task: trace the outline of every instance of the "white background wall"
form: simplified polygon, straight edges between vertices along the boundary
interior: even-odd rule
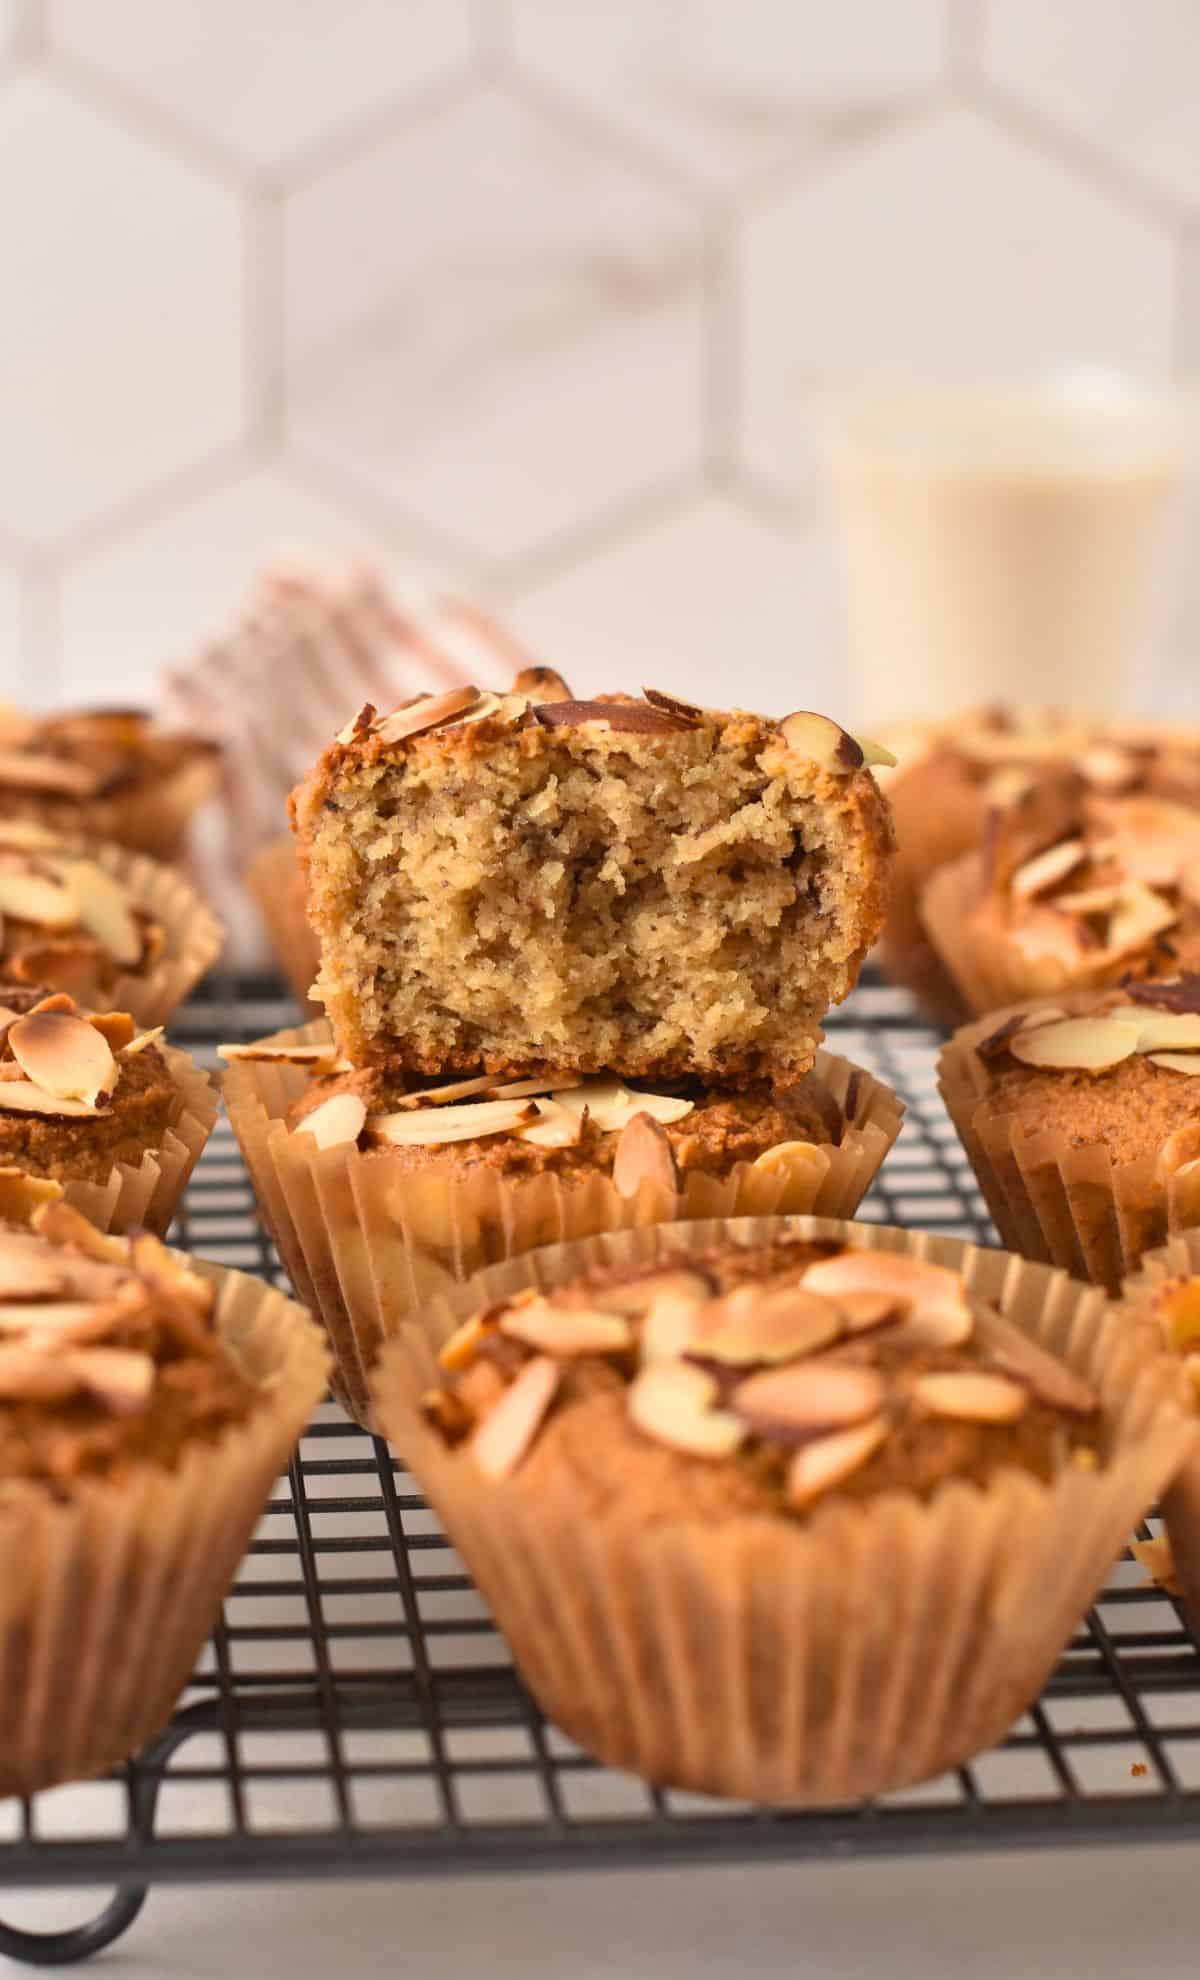
[[[838,704],[843,693],[835,576],[813,444],[813,399],[830,384],[881,362],[939,374],[1024,370],[1088,355],[1155,373],[1196,370],[1200,350],[1200,7],[1192,0],[0,0],[0,690],[28,700],[137,696],[232,605],[254,564],[280,544],[364,547],[393,570],[481,591],[579,681],[718,689],[736,679],[738,700]],[[1182,589],[1148,699],[1187,704],[1200,622],[1200,583]]]

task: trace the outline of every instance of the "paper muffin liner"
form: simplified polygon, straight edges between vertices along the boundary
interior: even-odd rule
[[[183,1051],[164,1045],[159,1045],[179,1095],[178,1108],[159,1145],[146,1149],[139,1164],[118,1161],[103,1184],[81,1179],[61,1179],[63,1198],[102,1231],[121,1234],[144,1227],[161,1236],[166,1233],[199,1157],[208,1140],[218,1115],[219,1097],[213,1081]]]
[[[193,816],[216,793],[221,776],[217,749],[197,747],[194,753],[184,758],[171,772],[154,776],[153,780],[132,782],[128,789],[97,801],[95,807],[95,835],[171,865],[184,858]]]
[[[164,1025],[218,958],[225,940],[222,926],[187,879],[179,871],[115,845],[88,846],[88,855],[122,884],[135,902],[162,926],[166,944],[160,960],[140,972],[119,974],[114,978],[72,976],[65,986],[82,1006],[100,1011],[117,1009],[129,1012],[142,1027]]]
[[[854,1083],[853,1117],[838,1148],[799,1142],[773,1154],[768,1162],[737,1164],[725,1178],[688,1174],[677,1194],[647,1182],[633,1199],[623,1198],[605,1175],[560,1179],[552,1174],[509,1181],[483,1166],[466,1176],[404,1171],[386,1149],[362,1152],[353,1143],[319,1150],[311,1134],[289,1133],[285,1115],[309,1083],[305,1069],[280,1063],[236,1061],[224,1072],[223,1094],[263,1215],[298,1295],[327,1327],[335,1355],[334,1391],[355,1420],[372,1428],[368,1375],[381,1347],[404,1317],[484,1266],[543,1245],[638,1225],[706,1217],[805,1211],[848,1216],[856,1210],[899,1132],[904,1108],[893,1091],[847,1060],[819,1051],[814,1070],[843,1111]],[[269,1043],[325,1043],[331,1038],[327,1022],[276,1033]]]
[[[922,919],[938,957],[955,982],[970,1012],[979,1015],[1028,999],[1058,996],[1073,988],[1096,988],[1117,981],[1127,968],[1130,958],[1102,951],[1090,966],[1068,969],[1058,956],[1028,956],[1000,927],[990,928],[974,915],[980,898],[980,863],[974,853],[937,870],[922,892],[920,906]]]
[[[1182,1399],[1182,1376],[1147,1328],[1123,1324],[1098,1293],[1042,1266],[932,1235],[800,1216],[648,1228],[552,1248],[489,1270],[400,1329],[373,1377],[378,1414],[388,1437],[421,1486],[488,1603],[540,1708],[603,1763],[629,1769],[658,1784],[773,1802],[824,1803],[872,1796],[938,1775],[996,1742],[1038,1693],[1134,1525],[1195,1443],[1197,1428]],[[960,1269],[972,1294],[994,1299],[1005,1314],[1097,1385],[1105,1412],[1104,1459],[1095,1470],[1069,1467],[1048,1486],[1014,1468],[981,1487],[952,1480],[925,1502],[898,1490],[861,1503],[830,1497],[804,1522],[758,1515],[721,1522],[648,1523],[644,1504],[586,1504],[566,1476],[556,1493],[523,1491],[520,1477],[484,1481],[465,1448],[449,1449],[421,1418],[420,1397],[438,1378],[434,1345],[479,1306],[531,1285],[547,1291],[588,1266],[653,1264],[731,1241],[751,1243],[783,1236],[823,1238],[925,1258]]]
[[[1161,1509],[1170,1557],[1156,1560],[1153,1570],[1157,1579],[1169,1578],[1172,1589],[1182,1597],[1193,1631],[1200,1636],[1200,1452],[1188,1457],[1161,1498]],[[1143,1257],[1139,1272],[1125,1283],[1123,1308],[1135,1322],[1148,1321],[1157,1327],[1151,1307],[1152,1297],[1167,1279],[1200,1276],[1200,1230],[1174,1235],[1166,1245]]]
[[[998,1109],[990,1097],[988,1073],[973,1048],[1026,1003],[993,1011],[987,1018],[963,1028],[943,1047],[939,1067],[939,1088],[1003,1242],[1027,1258],[1053,1263],[1114,1292],[1146,1251],[1164,1242],[1169,1235],[1200,1225],[1200,1163],[1193,1162],[1165,1172],[1158,1149],[1135,1161],[1116,1162],[1100,1140],[1074,1146],[1063,1126],[1050,1119],[1036,1135],[1021,1132],[1015,1114]],[[1094,992],[1068,992],[1055,1003],[1072,1013],[1090,1006]]]
[[[143,1462],[128,1467],[119,1480],[81,1479],[64,1502],[28,1483],[5,1483],[0,1493],[0,1795],[23,1794],[97,1774],[125,1759],[163,1726],[192,1673],[272,1486],[324,1389],[328,1355],[317,1327],[282,1294],[247,1275],[201,1266],[219,1285],[217,1317],[222,1336],[265,1393],[251,1418],[210,1443],[196,1442],[173,1471]]]
[[[319,945],[307,919],[295,842],[289,834],[263,848],[253,859],[245,872],[245,884],[263,919],[272,952],[297,1001],[311,1018],[320,1017],[323,1008],[309,995],[319,964]]]

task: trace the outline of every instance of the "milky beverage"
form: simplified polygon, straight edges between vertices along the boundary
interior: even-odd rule
[[[1166,498],[1179,474],[1179,448],[1168,403],[1146,397],[1075,400],[1046,391],[991,393],[965,390],[874,394],[846,410],[832,450],[846,577],[856,714],[873,720],[937,714],[994,698],[1108,712],[1136,702],[1135,662],[1141,645]]]

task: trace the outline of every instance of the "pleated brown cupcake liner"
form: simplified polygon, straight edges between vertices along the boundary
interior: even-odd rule
[[[978,1016],[1028,999],[1057,997],[1073,988],[1097,988],[1117,981],[1128,966],[1128,958],[1101,951],[1091,965],[1068,969],[1057,956],[1028,956],[1001,927],[990,928],[976,917],[981,885],[979,856],[973,853],[938,870],[921,893],[920,912],[935,952],[956,984],[969,1011]]]
[[[1169,1235],[1200,1225],[1200,1162],[1163,1172],[1158,1149],[1135,1161],[1115,1162],[1103,1142],[1074,1146],[1062,1126],[1050,1120],[1036,1135],[1023,1132],[1014,1113],[999,1110],[989,1096],[989,1077],[974,1048],[1025,1004],[994,1010],[987,1018],[961,1029],[943,1048],[939,1065],[939,1087],[1003,1242],[1027,1258],[1052,1263],[1115,1293],[1146,1251],[1164,1242]],[[1092,993],[1067,993],[1056,1002],[1067,1010],[1086,1008]]]
[[[138,1164],[117,1161],[103,1183],[79,1179],[62,1180],[64,1199],[102,1231],[122,1234],[142,1227],[164,1236],[179,1204],[195,1166],[211,1134],[219,1108],[219,1097],[212,1079],[182,1051],[164,1045],[160,1048],[180,1097],[176,1112],[159,1145],[146,1150]]]
[[[1154,1557],[1149,1548],[1134,1548],[1158,1579],[1168,1579],[1173,1591],[1181,1594],[1193,1631],[1200,1635],[1200,1453],[1188,1457],[1163,1495],[1161,1505],[1169,1558]],[[1134,1322],[1160,1326],[1153,1313],[1153,1296],[1169,1278],[1200,1277],[1200,1231],[1194,1230],[1173,1236],[1166,1245],[1144,1256],[1137,1274],[1128,1279],[1123,1290],[1123,1308]]]
[[[289,834],[263,848],[250,863],[244,876],[246,888],[260,911],[273,955],[301,1007],[314,1020],[322,1014],[322,1007],[309,996],[319,965],[319,946],[307,919],[295,842]]]
[[[1038,1693],[1134,1525],[1197,1440],[1178,1367],[1156,1347],[1153,1329],[1123,1324],[1098,1293],[1042,1266],[932,1235],[799,1216],[646,1228],[556,1247],[490,1269],[404,1326],[382,1355],[373,1380],[378,1416],[391,1443],[418,1481],[486,1599],[541,1710],[598,1759],[664,1785],[771,1802],[822,1803],[870,1797],[933,1777],[995,1743]],[[930,1259],[962,1271],[966,1284],[1097,1385],[1106,1417],[1102,1461],[1094,1471],[1069,1466],[1048,1486],[1013,1468],[981,1488],[954,1480],[924,1502],[899,1490],[854,1503],[831,1497],[804,1522],[755,1515],[722,1523],[647,1523],[644,1506],[584,1503],[566,1477],[557,1493],[523,1491],[519,1474],[497,1483],[480,1477],[466,1448],[449,1449],[421,1418],[420,1397],[438,1378],[436,1347],[469,1312],[530,1285],[547,1291],[589,1266],[649,1265],[729,1242],[759,1242],[785,1236],[823,1238]]]
[[[25,1482],[6,1482],[0,1492],[0,1794],[23,1794],[98,1774],[126,1758],[160,1730],[189,1680],[272,1486],[324,1389],[328,1354],[319,1331],[299,1308],[259,1280],[213,1267],[203,1269],[219,1283],[217,1319],[223,1338],[264,1393],[252,1416],[214,1441],[194,1444],[174,1470],[139,1462],[114,1481],[78,1480],[65,1502]]]
[[[842,1058],[819,1051],[814,1072],[844,1112],[853,1081],[854,1101],[839,1147],[790,1143],[767,1162],[737,1164],[725,1178],[689,1173],[677,1194],[646,1183],[633,1199],[622,1197],[607,1176],[564,1179],[548,1174],[511,1180],[483,1167],[464,1175],[406,1170],[383,1149],[364,1153],[351,1143],[319,1151],[311,1135],[290,1133],[285,1116],[309,1083],[305,1069],[278,1063],[237,1061],[224,1073],[223,1094],[264,1218],[299,1297],[326,1324],[335,1355],[334,1391],[352,1417],[372,1428],[368,1375],[381,1347],[407,1315],[488,1264],[549,1244],[623,1228],[702,1217],[808,1211],[845,1217],[856,1210],[899,1132],[904,1108],[891,1089]],[[271,1042],[310,1043],[330,1040],[324,1022],[275,1034]]]
[[[166,942],[161,957],[147,969],[110,976],[99,973],[90,977],[73,972],[65,987],[85,1009],[126,1011],[146,1029],[166,1023],[217,959],[225,942],[222,926],[188,880],[177,870],[115,844],[87,845],[86,854],[119,881],[134,902],[162,927]]]

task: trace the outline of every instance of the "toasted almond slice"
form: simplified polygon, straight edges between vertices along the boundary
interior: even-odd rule
[[[439,695],[428,695],[376,722],[372,734],[384,744],[398,743],[449,722],[473,707],[480,698],[479,690],[472,685],[449,690]]]
[[[791,1361],[818,1351],[838,1339],[844,1329],[839,1307],[801,1283],[789,1285],[745,1285],[698,1309],[688,1343],[691,1352],[726,1364]]]
[[[499,1480],[511,1474],[529,1449],[556,1395],[562,1376],[562,1365],[549,1356],[538,1356],[527,1363],[472,1437],[470,1447],[476,1463],[485,1476]]]
[[[49,1354],[23,1344],[13,1343],[0,1346],[0,1401],[58,1401],[78,1392],[83,1382],[71,1368],[66,1358]]]
[[[556,1148],[576,1145],[583,1136],[584,1118],[574,1114],[553,1098],[543,1097],[536,1102],[537,1118],[532,1124],[517,1130],[521,1138],[537,1146]]]
[[[702,1371],[679,1361],[659,1361],[643,1367],[628,1390],[628,1406],[632,1422],[654,1441],[691,1456],[720,1460],[732,1454],[745,1439],[746,1426],[730,1412],[710,1407],[718,1392],[714,1380]]]
[[[246,1044],[227,1044],[218,1046],[218,1056],[226,1061],[277,1062],[313,1067],[330,1062],[331,1048],[327,1045],[279,1044],[262,1042]]]
[[[448,1338],[440,1350],[438,1356],[439,1365],[448,1372],[456,1372],[466,1367],[474,1359],[477,1349],[489,1333],[495,1330],[496,1323],[485,1313],[477,1313],[462,1323]]]
[[[704,720],[704,710],[698,706],[651,687],[643,687],[642,692],[646,702],[671,714],[688,723],[695,723]]]
[[[810,1142],[786,1141],[769,1148],[755,1158],[753,1166],[757,1172],[765,1174],[783,1173],[798,1176],[801,1170],[807,1169],[814,1177],[823,1176],[829,1169],[829,1155],[824,1147]]]
[[[211,1313],[213,1296],[209,1283],[195,1273],[181,1257],[168,1249],[157,1236],[146,1230],[138,1230],[130,1239],[130,1263],[137,1277],[171,1305],[183,1304],[190,1313],[207,1321]]]
[[[928,1373],[917,1377],[912,1386],[913,1399],[931,1414],[957,1420],[986,1423],[1011,1422],[1024,1413],[1029,1401],[1027,1388],[1008,1377],[973,1371]]]
[[[1066,1070],[1077,1069],[1098,1072],[1106,1070],[1132,1056],[1138,1046],[1138,1029],[1129,1023],[1105,1017],[1094,1016],[1075,1018],[1017,1034],[1008,1045],[1012,1056],[1028,1066]]]
[[[1200,1048],[1200,1014],[1147,1011],[1146,1007],[1131,1006],[1123,1015],[1138,1027],[1138,1049],[1143,1052],[1164,1050],[1175,1051],[1186,1051]]]
[[[47,1250],[46,1246],[31,1233],[3,1230],[0,1234],[0,1301],[50,1299],[56,1298],[64,1292],[66,1285],[65,1262]],[[0,1308],[0,1327],[4,1324]]]
[[[128,1266],[130,1249],[128,1240],[102,1233],[72,1206],[64,1202],[51,1202],[36,1210],[31,1219],[32,1226],[52,1243],[68,1245],[91,1260]]]
[[[1079,768],[1086,781],[1096,789],[1113,792],[1126,788],[1137,779],[1137,762],[1125,751],[1112,745],[1098,744],[1086,749],[1079,759]]]
[[[600,725],[613,731],[663,736],[677,734],[689,726],[663,709],[642,702],[570,701],[534,705],[533,714],[540,725],[549,728]]]
[[[586,1112],[602,1133],[620,1132],[637,1113],[645,1113],[666,1126],[684,1118],[694,1110],[694,1102],[675,1096],[635,1091],[614,1080],[600,1079],[585,1079],[576,1086],[566,1087],[556,1082],[552,1090],[553,1096],[563,1105],[580,1114]]]
[[[0,913],[51,931],[67,930],[78,926],[79,918],[75,903],[69,891],[55,879],[19,865],[0,861]]]
[[[838,1429],[878,1416],[885,1401],[885,1386],[876,1369],[811,1361],[752,1375],[735,1389],[729,1406],[760,1435],[770,1438],[774,1431],[785,1436],[808,1436]]]
[[[132,1042],[136,1034],[136,1027],[131,1014],[113,1011],[87,1014],[87,1021],[105,1040],[114,1054],[122,1050]]]
[[[302,1118],[296,1125],[295,1132],[312,1134],[319,1149],[357,1141],[366,1123],[367,1111],[361,1096],[348,1092],[339,1092],[331,1096]]]
[[[1177,910],[1161,896],[1142,883],[1130,882],[1124,885],[1091,889],[1072,895],[1060,895],[1053,904],[1056,910],[1085,918],[1102,918],[1105,922],[1102,946],[1116,954],[1141,946],[1173,925],[1178,917]]]
[[[29,1016],[52,1012],[60,1012],[73,1016],[81,1015],[75,999],[63,990],[56,990],[39,999],[22,1015]]]
[[[1146,1054],[1149,1062],[1161,1068],[1189,1076],[1200,1074],[1200,1052],[1186,1053],[1165,1051]]]
[[[368,1116],[366,1126],[369,1137],[376,1142],[403,1147],[436,1146],[457,1141],[483,1138],[499,1133],[509,1133],[538,1117],[533,1102],[515,1100],[489,1102]]]
[[[794,1510],[803,1510],[862,1468],[886,1440],[888,1423],[880,1416],[870,1422],[817,1439],[804,1445],[790,1462],[785,1489],[786,1502]]]
[[[898,767],[898,758],[891,750],[878,742],[865,737],[855,737],[854,740],[863,753],[863,761],[866,768],[884,767],[889,769]]]
[[[95,861],[70,859],[50,862],[74,904],[79,924],[101,944],[118,964],[132,968],[140,962],[143,951],[142,931],[133,911],[133,903],[124,886]]]
[[[441,1106],[478,1096],[496,1099],[509,1099],[536,1096],[548,1096],[557,1091],[568,1090],[579,1082],[570,1080],[562,1081],[549,1077],[504,1081],[486,1074],[448,1083],[439,1087],[422,1089],[405,1094],[398,1103],[399,1109],[408,1110],[424,1106]]]
[[[603,1310],[638,1317],[647,1316],[661,1297],[669,1296],[687,1300],[696,1306],[712,1297],[713,1284],[702,1272],[682,1267],[668,1267],[648,1273],[637,1279],[602,1288],[596,1295],[596,1302]]]
[[[0,1222],[28,1226],[39,1206],[59,1200],[63,1194],[63,1185],[53,1179],[36,1177],[27,1174],[14,1165],[0,1166]]]
[[[36,1114],[52,1118],[97,1118],[106,1111],[93,1104],[69,1096],[57,1096],[25,1078],[0,1081],[0,1112]]]
[[[151,1356],[138,1350],[109,1346],[74,1348],[64,1358],[71,1373],[96,1399],[116,1415],[133,1415],[141,1413],[148,1404],[155,1382],[155,1364]]]
[[[481,693],[478,701],[463,715],[455,719],[451,726],[460,727],[494,717],[516,723],[531,707],[530,698],[523,694],[513,693],[502,695],[486,691]]]
[[[121,1057],[136,1056],[152,1045],[156,1045],[164,1036],[164,1026],[157,1026],[136,1035],[122,1050]]]
[[[348,745],[366,733],[374,724],[378,712],[373,704],[368,702],[363,705],[355,716],[337,734],[335,740],[342,745]]]
[[[95,770],[74,760],[31,751],[17,751],[0,747],[0,787],[32,790],[82,799],[93,796],[100,788],[102,778]]]
[[[807,711],[798,711],[783,718],[780,724],[780,732],[792,753],[838,776],[852,775],[864,766],[864,751],[858,742],[829,718]]]
[[[74,1329],[89,1321],[96,1309],[92,1300],[43,1298],[36,1288],[29,1297],[9,1297],[6,1293],[0,1305],[0,1333],[24,1335],[41,1334],[43,1346],[60,1336],[69,1337]],[[60,1276],[60,1287],[65,1281]]]
[[[647,1112],[637,1112],[622,1131],[614,1159],[612,1178],[618,1195],[626,1199],[634,1199],[645,1184],[674,1194],[679,1188],[678,1172],[671,1144],[662,1125]]]
[[[904,1306],[903,1339],[907,1345],[953,1346],[968,1338],[974,1321],[957,1271],[906,1255],[881,1251],[847,1250],[809,1266],[802,1277],[804,1287],[840,1304],[846,1294],[867,1292],[885,1295]]]
[[[645,1315],[640,1338],[640,1352],[643,1363],[669,1361],[681,1357],[694,1347],[697,1329],[709,1295],[707,1285],[698,1293],[688,1274],[666,1274],[666,1284],[662,1285]]]
[[[18,983],[34,985],[50,980],[62,985],[70,983],[82,993],[93,984],[101,951],[93,939],[81,934],[77,938],[40,941],[21,948],[7,958],[5,966],[8,974]]]
[[[1093,1388],[1067,1365],[1011,1321],[990,1307],[976,1308],[976,1336],[980,1344],[1005,1371],[1026,1384],[1040,1400],[1049,1405],[1072,1413],[1087,1414],[1097,1407],[1097,1395]]]
[[[59,1100],[79,1100],[94,1108],[97,1099],[117,1077],[113,1053],[103,1035],[86,1020],[63,1013],[41,1013],[21,1018],[10,1028],[6,1039],[13,1056],[31,1082]]]
[[[1020,865],[1011,876],[1010,891],[1018,898],[1033,898],[1063,880],[1079,866],[1085,857],[1085,848],[1082,839],[1071,839],[1052,846]]]
[[[521,670],[513,680],[512,692],[526,696],[534,703],[547,703],[568,701],[573,698],[570,690],[561,676],[553,669],[541,666],[533,666]]]
[[[863,1290],[841,1294],[835,1302],[845,1324],[845,1331],[851,1336],[875,1331],[882,1327],[895,1324],[905,1318],[908,1310],[907,1302],[888,1293]]]
[[[0,849],[38,852],[59,850],[63,842],[61,834],[56,833],[32,820],[13,818],[0,819]]]
[[[498,1325],[501,1332],[540,1351],[562,1357],[623,1352],[632,1346],[633,1336],[628,1320],[596,1309],[579,1308],[563,1309],[542,1298],[528,1303],[502,1315]]]

